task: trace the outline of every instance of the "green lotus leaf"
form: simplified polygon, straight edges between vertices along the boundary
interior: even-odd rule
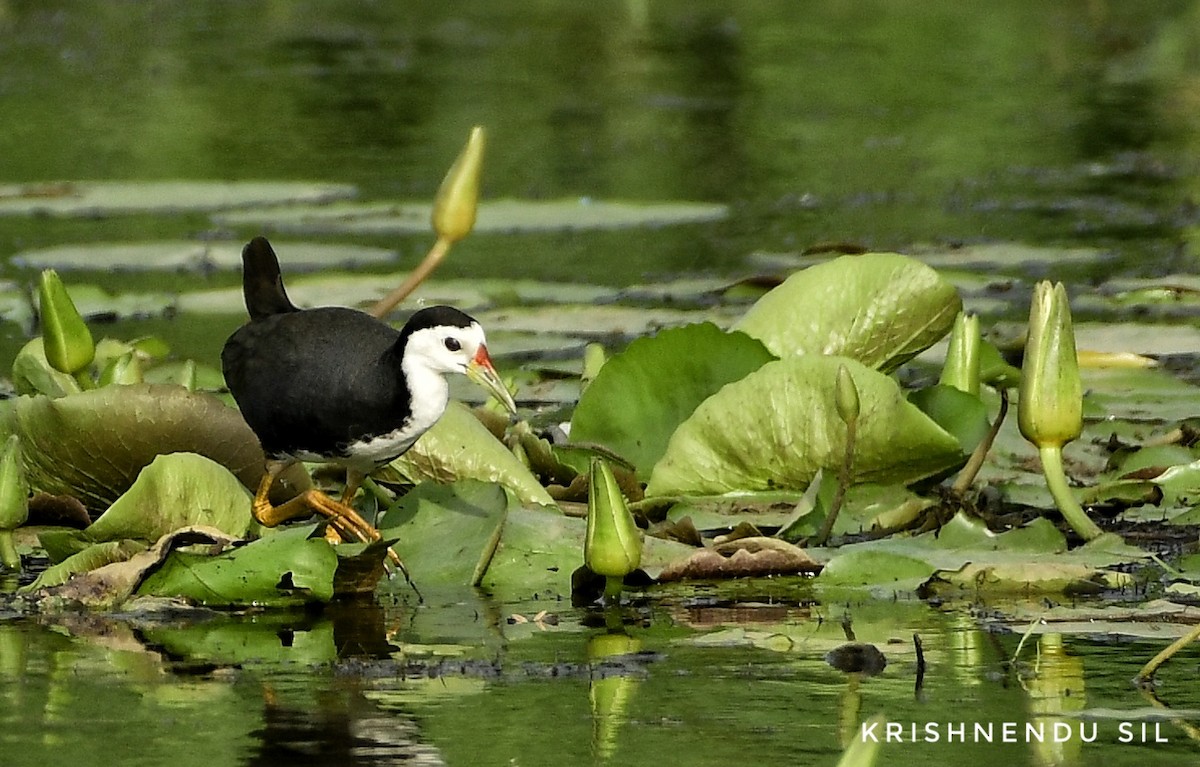
[[[502,199],[485,201],[479,205],[474,230],[478,233],[542,232],[629,228],[712,222],[727,218],[729,208],[723,204],[679,201],[643,202],[571,198],[555,200]],[[431,203],[382,201],[376,202],[281,207],[225,213],[214,217],[221,225],[267,227],[275,231],[317,234],[370,234],[374,235],[423,234],[430,232]]]
[[[157,213],[200,212],[256,206],[298,203],[322,204],[333,200],[353,197],[357,191],[352,186],[313,182],[219,181],[168,180],[164,181],[78,181],[0,186],[0,216],[37,216],[93,218],[97,216],[148,212]]]
[[[116,562],[124,562],[147,548],[147,544],[131,540],[121,540],[96,543],[56,564],[43,571],[34,582],[20,589],[20,593],[31,593],[41,589],[59,586],[67,582],[73,575],[88,572]]]
[[[453,400],[440,420],[406,453],[389,464],[382,478],[390,475],[415,484],[423,480],[447,483],[462,479],[473,479],[501,484],[510,489],[524,503],[553,506],[554,501],[527,468],[483,426],[465,405]]]
[[[876,253],[859,256],[846,256],[799,271],[757,301],[733,327],[761,340],[770,351],[780,357],[809,354],[844,355],[886,372],[894,369],[947,334],[963,305],[954,287],[921,262],[898,254]]]
[[[12,383],[18,394],[29,395],[44,394],[51,397],[60,397],[70,393],[77,393],[81,390],[78,381],[74,378],[53,368],[47,359],[42,338],[36,337],[28,342],[16,355],[12,365]]]
[[[987,409],[980,397],[947,385],[939,384],[909,394],[909,400],[943,428],[957,438],[964,452],[969,454],[985,437],[990,429]]]
[[[320,535],[314,535],[315,526],[303,526],[272,534],[244,546],[231,549],[217,556],[181,551],[172,552],[160,568],[145,579],[137,590],[137,595],[182,597],[198,603],[217,606],[252,605],[284,606],[329,602],[334,596],[334,577],[340,560],[333,546]]]
[[[740,379],[774,359],[761,342],[742,333],[726,333],[708,322],[663,331],[654,336],[635,340],[622,352],[611,358],[584,392],[572,417],[572,442],[600,444],[631,462],[644,480],[665,451],[671,436],[680,424],[692,414],[698,405],[727,384]]]
[[[836,475],[843,459],[847,429],[834,408],[834,389],[838,365],[846,365],[858,388],[861,406],[853,469],[855,482],[912,482],[937,473],[963,460],[958,441],[907,401],[894,380],[857,362],[845,358],[810,355],[771,362],[704,401],[674,433],[661,460],[655,465],[646,492],[648,496],[699,495],[785,489],[805,489],[821,467]]]
[[[107,387],[53,399],[47,396],[21,397],[14,408],[13,429],[21,438],[27,475],[33,490],[75,496],[93,510],[106,509],[132,485],[140,472],[159,455],[186,451],[206,456],[232,471],[246,487],[256,487],[265,463],[258,441],[238,412],[211,395],[190,392],[180,386],[141,384],[127,386]]]
[[[93,541],[135,539],[152,542],[179,528],[195,525],[211,527],[238,538],[245,536],[252,522],[250,494],[238,479],[224,467],[208,458],[192,453],[173,453],[156,457],[139,475],[130,488],[107,509],[84,533]]]
[[[383,537],[397,541],[393,546],[418,588],[448,585],[471,586],[476,584],[493,556],[512,498],[501,485],[474,481],[462,481],[451,484],[423,483],[402,497],[386,514],[380,522]]]

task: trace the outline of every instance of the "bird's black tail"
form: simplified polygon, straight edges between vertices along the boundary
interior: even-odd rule
[[[284,288],[277,256],[266,238],[259,236],[251,240],[244,248],[242,253],[243,267],[243,289],[246,306],[251,319],[258,319],[277,314],[298,311],[288,297]]]

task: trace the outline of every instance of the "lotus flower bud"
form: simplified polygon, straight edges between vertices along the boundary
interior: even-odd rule
[[[5,443],[0,458],[0,564],[15,569],[20,568],[20,560],[12,541],[12,531],[26,521],[28,514],[28,504],[29,488],[22,463],[19,439],[16,435],[11,435]]]
[[[621,579],[640,566],[642,547],[642,536],[621,492],[620,488],[609,466],[602,459],[594,458],[591,464],[591,474],[588,499],[588,512],[585,545],[585,564],[595,573],[611,579]]]
[[[462,239],[470,233],[476,220],[482,162],[485,145],[485,133],[482,127],[476,126],[472,130],[466,145],[447,173],[437,193],[433,207],[432,220],[433,227],[438,237],[452,243]]]
[[[1064,285],[1043,281],[1036,284],[1030,315],[1019,394],[1018,419],[1020,431],[1025,438],[1039,447],[1061,446],[1077,438],[1082,430],[1082,390],[1069,305]]]
[[[92,363],[95,353],[95,345],[91,334],[55,270],[50,269],[43,271],[39,288],[39,305],[45,352],[47,359],[54,368],[64,373],[75,375],[83,371]]]
[[[840,419],[848,425],[858,420],[860,410],[860,401],[858,389],[848,368],[844,365],[839,365],[836,373],[835,388],[835,406]]]
[[[976,314],[960,313],[956,318],[950,337],[947,355],[939,383],[953,387],[971,395],[978,396],[980,391],[980,367],[981,340],[979,318]]]

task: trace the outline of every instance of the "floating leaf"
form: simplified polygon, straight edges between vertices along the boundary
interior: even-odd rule
[[[512,504],[509,494],[497,484],[474,481],[460,481],[452,484],[423,483],[405,495],[389,510],[380,523],[384,537],[397,539],[393,546],[418,588],[446,585],[472,586],[476,584],[489,565],[500,537],[507,511]]]
[[[814,573],[820,570],[821,566],[801,548],[775,538],[753,537],[744,538],[695,551],[684,559],[668,564],[658,578],[663,581],[749,577],[758,577],[772,575]]]
[[[79,569],[71,574],[70,580],[52,589],[46,596],[78,603],[91,608],[109,608],[119,605],[130,596],[147,574],[158,568],[175,548],[199,543],[227,545],[233,542],[233,538],[215,529],[195,527],[177,529],[162,537],[146,550],[142,543],[131,541],[117,541],[95,544],[85,551],[92,552],[91,556],[96,557],[104,552],[113,553],[113,556],[103,556],[91,562],[77,561],[81,568],[86,564],[95,565],[85,570]]]
[[[321,203],[354,196],[356,189],[348,185],[296,182],[160,181],[153,182],[82,181],[51,184],[0,186],[0,216],[26,216],[37,215],[79,217],[141,213],[203,212],[260,205],[272,205],[294,203]]]
[[[511,199],[486,201],[479,205],[474,231],[478,233],[498,233],[595,230],[710,222],[724,219],[728,214],[727,206],[713,203],[600,201],[586,198],[537,201]],[[432,210],[432,204],[409,202],[380,202],[372,203],[311,206],[293,206],[223,214],[213,217],[221,225],[266,227],[276,231],[325,234],[386,235],[428,233]]]
[[[957,441],[904,399],[903,393],[892,379],[845,358],[808,355],[771,362],[704,401],[673,435],[661,460],[654,467],[646,495],[699,495],[785,489],[804,490],[821,467],[835,472],[843,460],[846,427],[834,410],[834,389],[838,365],[846,365],[854,376],[861,404],[854,460],[855,480],[862,482],[911,482],[943,471],[963,459]]]
[[[251,525],[250,494],[240,481],[224,467],[208,458],[192,453],[173,453],[158,456],[140,472],[132,485],[84,533],[91,539],[97,541],[132,539],[155,541],[176,529],[197,525],[216,529],[234,537],[244,537]]]
[[[484,427],[465,405],[453,400],[442,417],[409,451],[392,462],[382,477],[396,476],[412,484],[427,480],[443,483],[464,479],[498,482],[511,490],[524,503],[553,506],[554,502],[538,481],[520,461]]]
[[[138,595],[183,597],[197,603],[218,606],[258,605],[283,606],[329,602],[334,596],[334,576],[338,566],[338,556],[331,544],[316,532],[315,526],[304,526],[281,531],[215,556],[179,551],[173,553],[158,570],[144,580],[137,590]]]
[[[24,593],[34,592],[43,589],[59,586],[65,583],[74,575],[91,571],[116,562],[124,562],[136,554],[146,549],[146,544],[130,540],[122,540],[97,543],[43,571],[35,581],[20,590]]]
[[[539,333],[560,333],[589,338],[602,338],[610,336],[640,337],[668,327],[708,322],[721,326],[729,325],[733,317],[724,318],[720,310],[683,310],[667,308],[649,308],[612,305],[598,305],[590,306],[569,305],[565,306],[519,307],[495,309],[476,314],[476,318],[489,332],[493,329]]]
[[[233,270],[241,268],[242,243],[180,240],[132,243],[93,243],[61,246],[19,252],[12,257],[12,263],[19,267],[42,269],[112,271],[194,271]],[[295,242],[278,244],[279,261],[286,274],[307,270],[347,268],[363,264],[375,264],[396,261],[397,253],[393,250],[364,246]]]
[[[733,327],[761,340],[771,352],[780,357],[810,354],[843,355],[888,372],[934,343],[948,332],[963,305],[955,289],[934,271],[916,260],[896,254],[877,253],[858,256],[846,256],[799,271],[757,301]]]
[[[709,322],[663,331],[652,337],[635,340],[621,353],[609,360],[583,394],[573,415],[571,437],[574,442],[601,444],[632,463],[644,480],[665,451],[668,441],[679,425],[693,413],[698,405],[726,384],[739,380],[774,358],[760,342],[742,333],[725,333]]]
[[[52,494],[76,496],[93,510],[106,509],[133,484],[140,471],[162,453],[189,452],[206,456],[232,471],[246,487],[256,487],[265,464],[257,439],[238,413],[211,395],[191,392],[179,386],[141,384],[128,386],[108,387],[54,399],[44,396],[19,398],[14,411],[14,430],[22,439],[26,469],[32,488]]]

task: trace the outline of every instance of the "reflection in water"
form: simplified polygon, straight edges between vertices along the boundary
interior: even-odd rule
[[[315,708],[291,708],[279,705],[266,696],[261,727],[250,733],[258,742],[253,754],[244,764],[265,766],[287,765],[297,767],[352,767],[356,765],[440,765],[445,764],[436,748],[419,741],[420,733],[415,720],[397,713],[381,714],[357,692],[338,693],[332,692],[319,697]]]

